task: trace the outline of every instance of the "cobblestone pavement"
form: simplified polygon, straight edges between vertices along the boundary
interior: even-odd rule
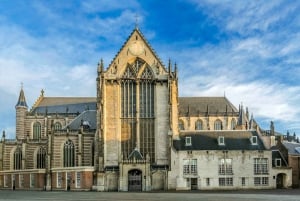
[[[195,200],[200,201],[249,201],[253,200],[258,201],[300,201],[300,189],[284,189],[282,190],[269,190],[227,191],[202,191],[180,192],[151,192],[147,193],[141,192],[142,193],[120,192],[62,192],[54,191],[50,192],[38,191],[0,191],[0,200],[11,200],[33,201],[37,200],[48,201],[58,201],[62,200],[67,201],[104,201],[108,200],[141,201],[191,201]]]

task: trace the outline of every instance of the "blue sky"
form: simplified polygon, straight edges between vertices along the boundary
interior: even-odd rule
[[[269,1],[207,0],[125,1],[109,0],[63,1],[59,0],[45,1],[1,0],[0,5],[0,131],[5,130],[9,138],[15,138],[15,108],[22,81],[29,108],[33,105],[40,93],[41,89],[45,89],[45,96],[96,96],[95,83],[97,64],[102,57],[106,67],[135,27],[137,14],[139,28],[165,64],[167,64],[169,58],[179,66],[179,96],[221,96],[225,96],[237,107],[242,103],[265,130],[269,128],[270,121],[274,121],[276,130],[284,134],[288,130],[292,133],[300,134],[300,24],[300,1]]]

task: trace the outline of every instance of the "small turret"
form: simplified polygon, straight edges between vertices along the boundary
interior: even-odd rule
[[[23,86],[21,86],[21,88],[18,101],[15,107],[17,108],[18,107],[24,107],[28,108],[25,97],[23,89]]]
[[[23,88],[23,84],[21,87],[21,88],[18,101],[15,107],[16,109],[16,137],[19,139],[24,139],[25,137],[25,119],[28,107],[26,101],[24,92]]]

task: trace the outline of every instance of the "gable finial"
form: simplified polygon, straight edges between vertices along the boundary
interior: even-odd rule
[[[135,17],[135,28],[138,29],[138,14],[136,12]]]

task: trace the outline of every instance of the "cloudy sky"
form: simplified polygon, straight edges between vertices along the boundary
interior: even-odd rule
[[[95,84],[97,64],[102,57],[106,66],[108,65],[134,28],[137,18],[139,28],[165,64],[167,64],[169,58],[178,64],[179,72],[179,96],[225,96],[237,107],[242,103],[265,130],[269,128],[270,121],[274,121],[276,131],[286,134],[287,130],[300,135],[300,1],[231,0],[165,0],[139,1],[129,0],[125,1],[111,0],[82,0],[64,1],[58,0],[46,1],[2,0],[0,4],[0,131],[5,130],[8,138],[15,138],[15,108],[22,82],[29,108],[31,107],[40,94],[41,89],[45,89],[45,96],[96,96]]]

